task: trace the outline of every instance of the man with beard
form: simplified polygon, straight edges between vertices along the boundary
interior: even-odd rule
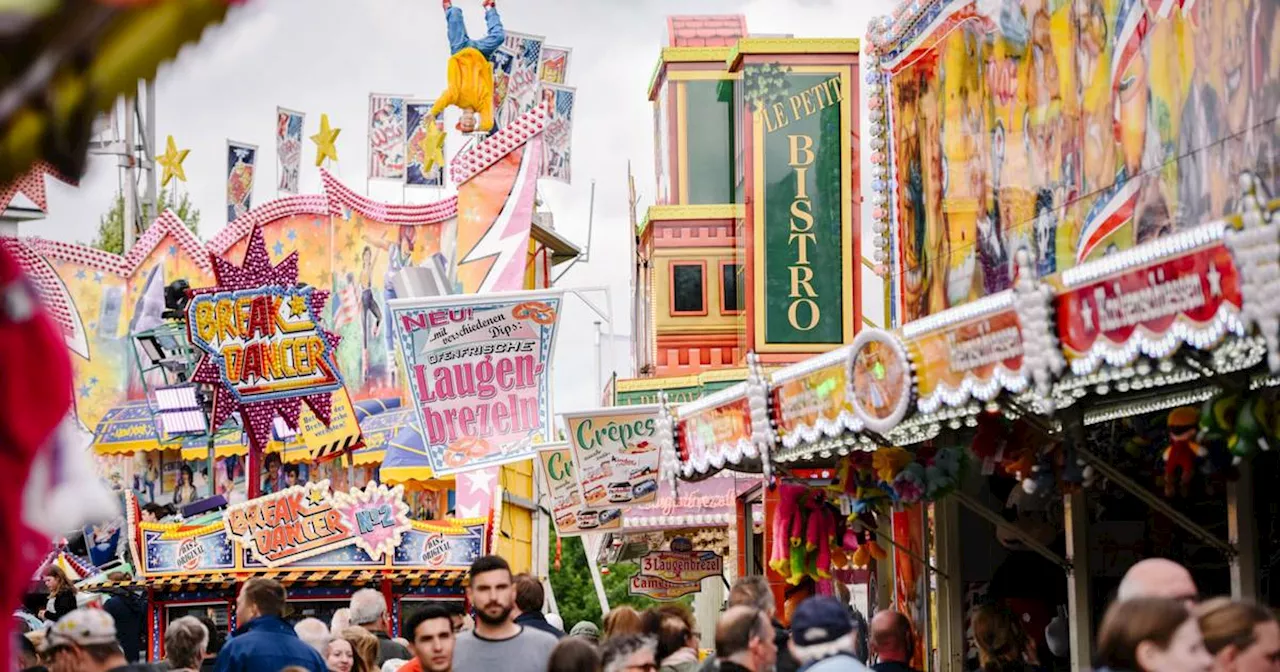
[[[454,651],[454,670],[484,670],[488,672],[545,672],[551,653],[559,641],[552,635],[516,624],[511,618],[515,597],[515,589],[509,565],[503,558],[496,556],[483,556],[473,563],[470,570],[470,584],[467,590],[469,600],[475,610],[476,620],[474,631],[458,634]]]

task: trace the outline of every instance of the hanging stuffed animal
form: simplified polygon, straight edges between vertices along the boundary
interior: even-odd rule
[[[1170,412],[1167,421],[1170,443],[1162,455],[1165,462],[1164,473],[1164,490],[1166,497],[1173,497],[1175,488],[1185,496],[1189,493],[1189,487],[1195,471],[1196,459],[1204,456],[1204,451],[1195,441],[1198,416],[1197,410],[1192,407],[1179,407]]]
[[[791,527],[793,523],[793,514],[799,509],[799,500],[804,491],[803,487],[784,483],[778,486],[778,504],[774,513],[772,543],[770,547],[769,566],[776,572],[785,577],[790,576],[790,551]]]
[[[1008,427],[1001,413],[983,413],[979,415],[977,420],[978,424],[971,446],[971,452],[981,465],[984,474],[989,474],[993,471],[999,455],[1004,448],[1008,437]]]
[[[1269,416],[1271,409],[1261,394],[1257,394],[1246,399],[1236,416],[1234,430],[1228,441],[1228,446],[1232,455],[1236,456],[1236,463],[1240,458],[1251,457],[1259,447],[1264,451],[1270,448],[1266,435],[1266,428],[1270,426],[1271,420]]]
[[[1242,402],[1241,394],[1228,394],[1206,400],[1201,408],[1199,419],[1199,430],[1196,439],[1206,456],[1205,471],[1210,476],[1230,469],[1233,461],[1230,444]]]

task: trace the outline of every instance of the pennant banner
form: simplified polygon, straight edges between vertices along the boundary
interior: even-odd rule
[[[233,221],[252,207],[252,194],[256,170],[257,146],[228,140],[227,165],[227,222]]]
[[[544,161],[540,176],[567,183],[571,181],[571,150],[573,119],[573,111],[576,95],[576,88],[550,84],[543,84],[544,96],[548,101],[551,114],[543,136],[544,150]]]
[[[281,193],[290,194],[299,194],[299,184],[303,131],[305,119],[304,113],[277,107],[277,127],[276,134],[278,165],[277,191]]]
[[[400,96],[370,94],[369,133],[369,162],[368,175],[370,179],[387,179],[400,180],[404,179],[406,162],[405,157],[406,133],[405,98]]]
[[[426,122],[429,117],[434,101],[414,101],[405,102],[407,125],[407,162],[405,174],[405,183],[409,186],[432,187],[441,188],[444,184],[444,167],[441,163],[429,170],[425,169],[428,153],[433,151],[428,145],[428,129]],[[437,131],[443,132],[444,126],[442,121],[436,120]]]
[[[586,508],[597,509],[647,503],[656,501],[658,491],[659,451],[655,437],[658,406],[630,406],[564,414],[565,428],[578,466],[576,480]]]
[[[563,443],[542,446],[539,455],[546,491],[550,494],[553,519],[558,537],[580,536],[583,532],[605,531],[620,528],[622,524],[622,512],[616,508],[600,511],[587,510],[583,505],[575,475],[577,470],[572,451]]]
[[[537,449],[534,440],[548,438],[553,430],[550,402],[550,362],[562,299],[561,291],[541,291],[394,300],[390,302],[397,345],[402,355],[412,403],[425,438],[427,456],[434,474],[441,476],[532,458]]]
[[[541,74],[540,78],[542,82],[553,84],[564,84],[567,79],[567,74],[570,55],[572,50],[569,48],[544,45],[542,55]]]
[[[498,127],[504,127],[521,115],[534,109],[540,101],[540,76],[544,38],[520,33],[507,32],[504,44],[500,51],[504,50],[512,57],[509,65],[505,63],[506,58],[502,56],[502,69],[509,67],[509,74],[506,78],[504,98],[494,101],[500,104],[495,107]],[[495,96],[498,91],[498,77],[499,61],[495,59]]]

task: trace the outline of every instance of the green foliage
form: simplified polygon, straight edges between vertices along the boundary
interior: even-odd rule
[[[564,538],[562,542],[561,569],[551,569],[550,578],[560,615],[567,630],[580,621],[590,621],[603,628],[603,615],[593,584],[583,545],[579,538]],[[629,579],[640,571],[638,564],[626,562],[610,565],[608,574],[603,575],[605,592],[611,607],[626,605],[641,611],[660,603],[646,597],[629,595]],[[679,600],[686,605],[692,605],[692,595]]]
[[[97,236],[91,244],[92,247],[115,254],[123,254],[124,210],[125,205],[123,193],[117,192],[111,207],[101,218]],[[188,193],[183,193],[179,198],[166,188],[158,194],[158,213],[168,209],[173,210],[192,232],[198,236],[200,213],[191,202]]]

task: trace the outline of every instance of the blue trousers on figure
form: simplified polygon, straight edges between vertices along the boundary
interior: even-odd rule
[[[492,60],[493,54],[503,43],[505,39],[505,31],[499,14],[495,7],[490,7],[486,10],[485,19],[488,31],[486,36],[478,40],[470,40],[464,21],[463,11],[457,7],[451,7],[446,10],[447,32],[451,50],[451,54],[456,54],[464,49],[469,47],[477,50],[487,59]]]

